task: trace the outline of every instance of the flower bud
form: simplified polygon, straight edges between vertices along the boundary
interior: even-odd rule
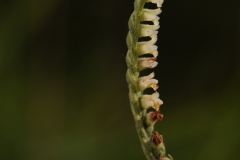
[[[157,147],[163,142],[163,138],[161,134],[160,136],[156,131],[155,133],[153,130],[151,140],[153,145],[156,147]]]
[[[147,112],[146,119],[146,124],[149,126],[153,126],[156,122],[156,121],[164,119],[163,118],[163,114],[160,113],[160,111],[152,111],[148,113]]]

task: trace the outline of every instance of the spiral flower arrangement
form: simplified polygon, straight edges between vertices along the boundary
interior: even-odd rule
[[[160,7],[162,6],[163,0],[135,0],[134,6],[134,10],[130,18],[128,23],[129,27],[129,32],[127,36],[127,42],[128,50],[126,60],[128,68],[126,76],[129,88],[129,95],[130,103],[135,122],[136,122],[136,127],[139,138],[145,155],[148,160],[172,160],[172,156],[167,157],[163,140],[163,136],[158,134],[158,132],[154,131],[154,124],[159,120],[163,120],[163,115],[160,111],[160,106],[164,103],[159,97],[159,93],[156,91],[158,87],[158,80],[154,78],[154,72],[153,72],[146,76],[140,76],[140,71],[147,69],[151,69],[157,66],[158,63],[156,61],[158,54],[156,43],[158,30],[160,28],[158,15],[161,11]],[[152,88],[153,92],[152,94],[144,94],[144,91],[148,88]],[[147,5],[154,6],[150,9]]]

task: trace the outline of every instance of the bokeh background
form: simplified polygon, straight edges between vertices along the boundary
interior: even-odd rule
[[[133,0],[128,1],[112,0],[90,0],[86,1],[78,0],[0,0],[0,160],[120,160],[145,159],[135,129],[134,122],[129,105],[127,84],[125,78],[126,67],[125,58],[127,49],[125,40],[128,30],[127,22],[133,9]],[[213,160],[238,159],[240,146],[240,16],[240,0],[234,0],[227,1],[221,0],[196,1],[188,0],[180,1],[166,0],[163,5],[163,12],[161,16],[161,27],[157,44],[159,48],[158,66],[155,70],[156,76],[159,80],[159,91],[164,102],[161,110],[164,115],[164,121],[156,123],[156,130],[163,135],[167,151],[177,160]]]

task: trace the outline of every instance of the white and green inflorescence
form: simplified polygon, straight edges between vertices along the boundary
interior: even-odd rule
[[[127,42],[128,50],[126,60],[128,68],[126,76],[129,88],[129,93],[130,103],[133,115],[136,123],[136,127],[138,135],[142,145],[143,150],[145,155],[148,160],[172,160],[172,156],[166,157],[165,147],[163,141],[163,137],[154,131],[154,125],[157,120],[162,120],[163,116],[160,112],[160,105],[164,104],[159,98],[159,93],[156,91],[158,87],[158,80],[154,79],[154,72],[153,72],[146,76],[139,77],[141,71],[145,69],[152,68],[156,67],[158,63],[156,61],[158,54],[157,47],[155,44],[157,40],[157,31],[159,28],[159,19],[158,15],[161,11],[160,7],[162,6],[163,0],[135,0],[134,7],[134,11],[131,16],[129,20],[129,32],[127,36]],[[144,91],[148,88],[152,88],[155,92],[151,94],[144,94]],[[151,9],[145,6],[148,5],[154,6]],[[141,38],[144,39],[144,36],[146,40],[140,40]]]

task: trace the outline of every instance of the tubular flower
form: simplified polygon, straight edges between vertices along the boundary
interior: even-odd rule
[[[143,95],[141,98],[141,104],[142,108],[146,109],[151,108],[153,108],[157,111],[159,111],[160,104],[161,106],[163,103],[164,102],[157,97],[159,97],[159,93],[157,92],[156,92],[151,95]]]
[[[158,25],[160,23],[158,21],[160,18],[154,14],[150,12],[149,14],[147,11],[152,11],[150,10],[145,10],[147,9],[143,10],[143,13],[141,18],[143,18],[140,20],[145,21],[149,21],[153,23],[154,25]]]
[[[147,68],[152,68],[156,67],[158,63],[154,60],[156,60],[156,57],[147,57],[145,58],[139,58],[138,61],[138,66],[139,70],[143,70]]]
[[[145,42],[139,42],[138,45],[138,52],[139,56],[145,54],[151,54],[155,57],[157,57],[158,54],[157,49],[158,47],[156,45],[152,45],[152,44],[148,42],[144,43]]]
[[[152,79],[154,76],[154,72],[153,72],[147,76],[144,76],[138,79],[139,88],[141,91],[146,89],[147,88],[154,88],[152,89],[157,90],[158,87],[157,82],[158,84],[158,80],[154,79]]]

